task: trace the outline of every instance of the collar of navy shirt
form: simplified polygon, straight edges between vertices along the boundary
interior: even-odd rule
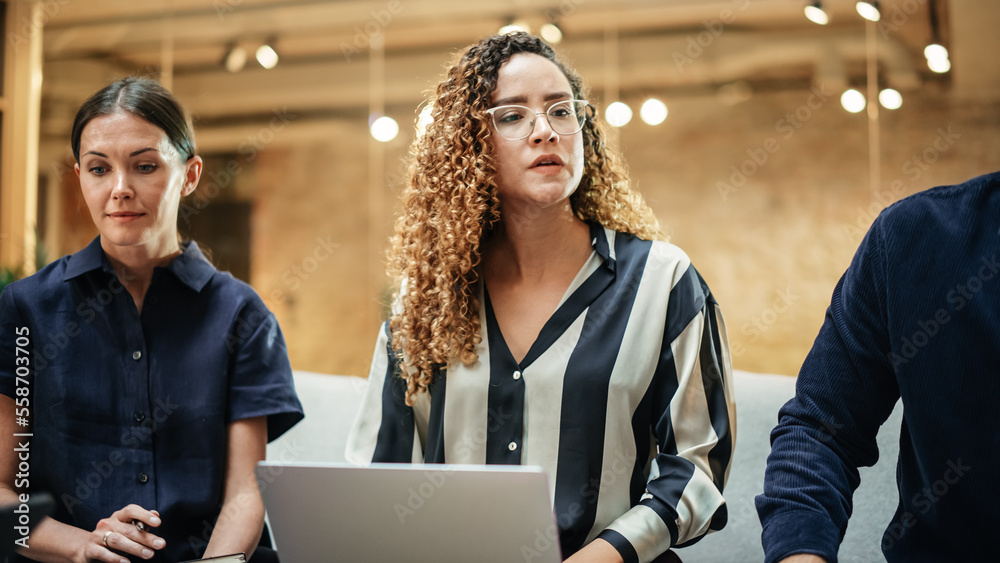
[[[214,274],[216,270],[203,254],[196,242],[191,241],[181,244],[182,253],[169,263],[164,269],[170,272],[182,283],[196,292],[200,292],[205,286]],[[99,269],[111,274],[115,272],[100,243],[99,235],[85,248],[69,257],[63,280],[68,281],[89,272]]]

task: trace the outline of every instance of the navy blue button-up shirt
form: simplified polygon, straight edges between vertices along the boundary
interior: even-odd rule
[[[30,489],[51,491],[57,499],[56,520],[91,531],[100,519],[131,503],[159,511],[164,524],[155,532],[168,542],[153,561],[180,561],[199,557],[206,546],[223,501],[227,424],[236,420],[266,415],[269,441],[278,437],[304,416],[295,392],[285,344],[275,318],[250,286],[214,268],[192,242],[165,268],[156,268],[140,315],[103,251],[98,238],[78,253],[56,261],[29,278],[8,285],[0,296],[0,393],[13,397],[26,380],[18,380],[18,348],[29,349],[34,375],[31,388]]]

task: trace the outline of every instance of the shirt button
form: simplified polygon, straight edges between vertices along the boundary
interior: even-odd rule
[[[149,480],[149,479],[148,475],[144,473],[140,473],[137,477],[137,481],[141,484],[146,484]]]
[[[513,374],[513,378],[514,380],[518,380],[521,378],[521,374],[522,375],[520,371],[515,371]]]
[[[132,359],[138,361],[142,356],[142,355],[141,351],[137,350],[132,353]]]
[[[512,441],[508,445],[508,449],[512,452],[516,450],[518,446],[517,447],[517,443]]]
[[[140,411],[136,411],[134,414],[134,418],[136,422],[141,422],[143,421],[145,417],[144,413]]]

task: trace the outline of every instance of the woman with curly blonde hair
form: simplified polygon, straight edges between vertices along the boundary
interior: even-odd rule
[[[726,524],[726,510],[722,494],[735,441],[731,371],[725,326],[714,296],[681,249],[662,240],[657,220],[630,183],[622,160],[609,148],[580,77],[542,40],[521,32],[490,37],[466,49],[438,86],[432,108],[432,122],[414,142],[409,179],[388,258],[398,289],[391,316],[379,336],[366,395],[346,451],[351,461],[540,465],[548,471],[563,554],[572,561],[677,561],[669,547],[689,543]]]

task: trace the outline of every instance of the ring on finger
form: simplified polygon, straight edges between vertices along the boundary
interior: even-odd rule
[[[106,547],[110,547],[108,543],[108,537],[114,532],[110,531],[108,531],[104,534],[103,538],[103,542]]]

